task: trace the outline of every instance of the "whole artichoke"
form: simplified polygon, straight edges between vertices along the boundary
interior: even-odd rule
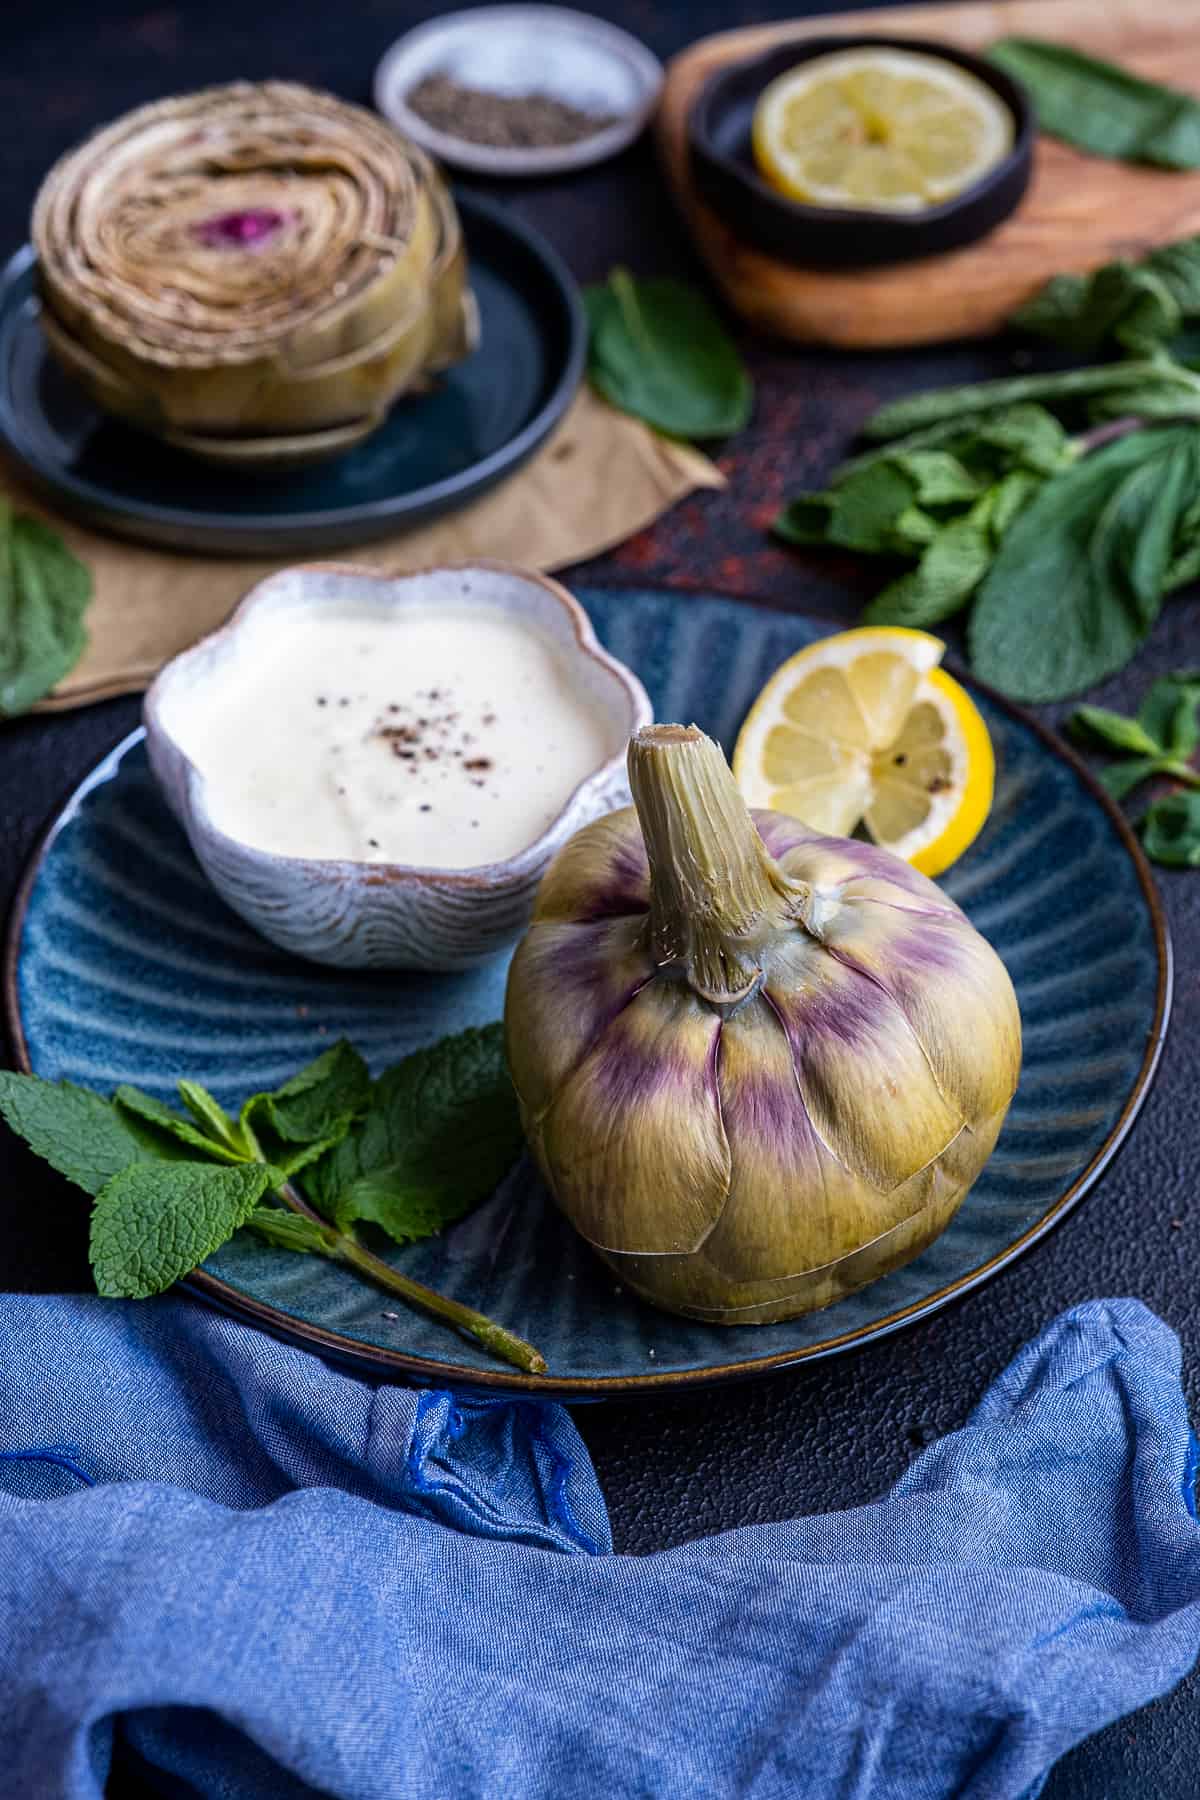
[[[446,187],[425,154],[367,111],[294,84],[240,82],[139,108],[90,138],[55,164],[38,193],[32,221],[45,333],[54,354],[103,409],[191,450],[244,463],[256,460],[246,444],[263,444],[262,461],[274,461],[279,438],[317,453],[357,440],[380,422],[397,397],[464,355],[475,341],[476,321],[457,216]]]
[[[529,1140],[563,1212],[633,1291],[668,1310],[719,1323],[771,1322],[824,1306],[910,1260],[944,1229],[991,1152],[1015,1088],[1020,1064],[1020,1021],[1012,985],[998,956],[936,885],[887,852],[864,842],[821,836],[782,813],[748,813],[719,748],[694,727],[650,726],[631,741],[628,768],[635,805],[584,828],[551,863],[509,976],[505,1015],[508,1056]]]

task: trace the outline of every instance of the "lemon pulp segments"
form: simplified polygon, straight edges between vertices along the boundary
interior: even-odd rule
[[[856,629],[818,642],[787,660],[766,684],[742,727],[733,756],[733,770],[750,805],[791,813],[822,833],[847,836],[859,828],[928,875],[937,875],[957,859],[978,834],[991,807],[995,760],[985,723],[967,692],[938,666],[945,646],[931,634],[892,627]]]
[[[917,211],[938,205],[969,186],[999,162],[1013,145],[1014,121],[1006,104],[987,84],[955,63],[924,53],[870,46],[813,58],[782,74],[765,89],[756,104],[752,132],[755,158],[767,180],[791,197],[810,204],[892,211]]]

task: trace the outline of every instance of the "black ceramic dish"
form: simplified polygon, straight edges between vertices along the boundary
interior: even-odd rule
[[[306,553],[387,536],[466,503],[519,468],[565,414],[582,378],[587,335],[582,305],[572,276],[545,242],[494,204],[462,192],[457,195],[482,326],[480,348],[442,378],[433,392],[398,403],[385,423],[364,442],[327,462],[289,473],[253,474],[209,466],[101,414],[87,395],[52,362],[38,321],[31,247],[18,252],[0,277],[0,440],[57,508],[102,529],[170,548],[245,555]]]
[[[865,267],[930,256],[958,248],[988,233],[1016,209],[1029,182],[1036,125],[1026,92],[1002,71],[968,52],[930,41],[871,35],[814,38],[779,44],[767,52],[716,71],[695,99],[687,124],[692,177],[701,196],[736,235],[768,253],[800,266],[832,268]],[[911,214],[811,206],[788,199],[759,174],[751,143],[752,119],[759,96],[776,77],[818,55],[870,46],[923,52],[956,64],[992,88],[1014,114],[1014,142],[1008,154],[982,179],[939,206]]]

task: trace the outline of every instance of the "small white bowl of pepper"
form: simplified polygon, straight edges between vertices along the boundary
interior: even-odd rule
[[[664,75],[661,63],[638,39],[599,18],[566,7],[516,4],[491,6],[443,15],[404,35],[385,55],[376,72],[374,91],[377,109],[403,132],[445,163],[489,175],[536,176],[568,171],[602,161],[623,149],[640,134],[656,106]]]

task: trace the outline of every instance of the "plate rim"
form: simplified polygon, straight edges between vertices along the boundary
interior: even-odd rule
[[[481,1370],[374,1345],[281,1312],[200,1268],[177,1285],[220,1310],[371,1379],[533,1394],[543,1398],[582,1401],[680,1392],[759,1377],[861,1349],[939,1311],[983,1285],[1046,1237],[1093,1189],[1126,1142],[1148,1094],[1163,1051],[1172,1008],[1174,960],[1166,911],[1144,851],[1123,812],[1070,744],[1026,708],[974,677],[952,658],[947,665],[955,677],[1031,731],[1047,751],[1068,766],[1113,825],[1133,867],[1147,905],[1155,943],[1157,974],[1154,1012],[1141,1064],[1116,1121],[1084,1169],[1038,1220],[996,1254],[956,1280],[866,1326],[828,1336],[816,1344],[693,1369],[626,1375],[555,1377],[502,1368]],[[10,1048],[18,1069],[32,1073],[19,999],[20,949],[30,900],[50,846],[80,799],[96,785],[106,764],[118,763],[145,736],[141,724],[110,745],[55,806],[30,851],[5,924],[0,996]],[[762,612],[778,612],[747,597],[705,590],[712,597],[749,605]],[[591,592],[636,592],[642,589],[597,583]],[[835,624],[804,613],[805,620]]]
[[[566,351],[554,384],[537,412],[506,442],[468,468],[403,495],[285,516],[268,511],[233,515],[216,510],[196,511],[151,501],[132,505],[70,472],[32,450],[20,430],[7,376],[0,370],[0,442],[23,471],[67,511],[141,541],[181,545],[188,533],[192,550],[242,555],[273,553],[314,547],[313,534],[331,534],[324,539],[328,549],[376,537],[449,507],[455,501],[466,503],[526,460],[564,416],[583,381],[588,328],[578,283],[552,244],[499,203],[468,189],[454,188],[453,195],[468,241],[472,218],[516,241],[538,264],[563,306],[567,331]],[[37,259],[28,240],[9,257],[0,271],[0,308]]]

